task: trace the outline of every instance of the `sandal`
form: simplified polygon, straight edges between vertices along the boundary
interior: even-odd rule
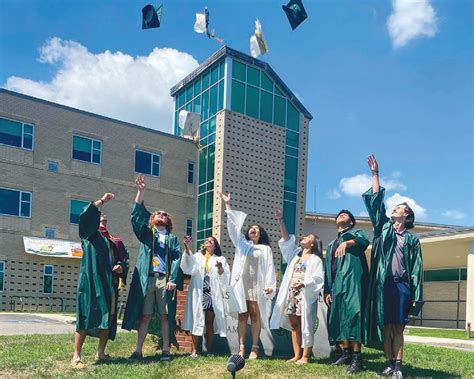
[[[110,355],[106,354],[105,354],[103,358],[100,358],[98,354],[96,354],[95,357],[95,362],[98,363],[103,363],[108,362],[112,359]]]
[[[71,365],[74,369],[78,369],[81,370],[85,368],[86,367],[84,363],[81,359],[82,358],[76,358],[71,361]]]
[[[254,360],[258,358],[259,345],[252,345],[251,352],[248,358],[250,360]]]
[[[142,352],[140,352],[134,351],[130,356],[128,359],[131,360],[139,360],[143,359],[143,355]]]
[[[310,362],[302,359],[298,359],[300,360],[296,361],[296,364],[300,366],[301,366],[305,365],[309,363]]]

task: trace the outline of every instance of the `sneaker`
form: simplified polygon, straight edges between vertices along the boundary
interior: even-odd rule
[[[171,360],[171,356],[169,351],[162,351],[162,353],[160,357],[160,361],[165,362],[165,361],[169,361]]]
[[[331,364],[333,365],[345,365],[343,364],[349,365],[351,362],[351,355],[346,353],[346,354],[341,355],[336,361]]]
[[[394,370],[394,368],[390,365],[388,365],[388,366],[384,368],[384,370],[379,373],[379,376],[389,376],[393,374]]]
[[[393,371],[392,376],[393,379],[403,379],[403,375],[401,370],[395,370],[397,371]]]
[[[354,374],[362,370],[362,360],[359,358],[357,358],[353,357],[353,358],[350,365],[347,369],[346,372],[349,374]]]
[[[134,351],[128,359],[131,360],[139,360],[143,359],[143,356],[142,352],[140,352]]]

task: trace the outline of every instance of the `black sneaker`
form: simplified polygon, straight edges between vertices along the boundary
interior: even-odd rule
[[[132,360],[139,360],[143,359],[143,355],[142,352],[138,352],[136,351],[131,354],[131,356],[127,359]]]
[[[392,374],[392,378],[395,379],[403,379],[403,375],[401,370],[394,370]]]
[[[345,365],[343,364],[349,365],[351,362],[351,355],[346,353],[343,353],[336,361],[331,364],[334,365]]]
[[[162,351],[161,358],[160,356],[160,361],[164,362],[172,360],[171,359],[171,355],[169,351]]]
[[[384,368],[384,370],[379,373],[379,376],[389,376],[393,374],[394,370],[393,366],[389,365],[388,366]]]
[[[354,374],[362,370],[363,368],[362,364],[362,360],[360,357],[360,355],[357,359],[353,354],[353,357],[350,365],[347,369],[346,372],[349,374]]]

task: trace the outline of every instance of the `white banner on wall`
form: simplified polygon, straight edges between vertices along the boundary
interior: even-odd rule
[[[50,257],[69,258],[82,258],[83,253],[81,243],[79,242],[33,237],[28,237],[24,236],[23,240],[26,253],[31,254]]]

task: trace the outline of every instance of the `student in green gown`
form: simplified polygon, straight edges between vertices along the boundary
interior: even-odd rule
[[[422,281],[423,267],[421,247],[418,238],[412,234],[408,230],[414,227],[415,214],[407,203],[398,204],[391,213],[391,218],[387,217],[384,202],[385,189],[380,186],[379,175],[379,167],[375,157],[371,154],[368,158],[368,164],[372,174],[372,188],[362,195],[374,229],[374,237],[371,258],[371,265],[367,305],[366,309],[364,337],[365,343],[369,346],[378,348],[383,347],[387,361],[387,366],[380,374],[384,376],[391,375],[396,378],[402,378],[403,333],[410,311],[418,308],[422,303]]]
[[[129,359],[143,359],[142,348],[148,331],[151,319],[157,317],[161,331],[163,346],[160,360],[165,361],[170,360],[170,339],[174,337],[177,298],[176,289],[182,290],[182,272],[180,268],[181,254],[181,246],[178,237],[171,233],[173,225],[170,215],[166,211],[161,210],[151,213],[146,209],[143,201],[146,189],[146,184],[144,175],[139,175],[135,181],[137,192],[131,215],[131,219],[133,230],[140,243],[136,264],[126,305],[122,328],[129,330],[134,329],[138,330],[136,347]]]
[[[369,244],[368,236],[362,231],[354,228],[356,221],[351,212],[347,210],[341,210],[336,217],[336,223],[338,235],[328,246],[326,250],[324,300],[328,307],[328,333],[330,345],[340,344],[343,350],[342,355],[333,363],[337,365],[348,364],[347,372],[352,374],[362,370],[361,346],[363,331],[363,318],[368,277],[368,268],[365,251]]]
[[[82,241],[83,254],[78,282],[76,316],[76,327],[73,359],[72,364],[73,368],[81,369],[85,367],[81,355],[82,347],[87,335],[99,338],[98,350],[95,361],[106,361],[110,359],[105,350],[108,339],[114,340],[116,334],[117,320],[117,305],[119,280],[126,281],[128,270],[128,253],[118,237],[107,237],[103,232],[105,226],[103,217],[101,222],[101,213],[98,208],[114,198],[113,193],[106,193],[99,199],[89,205],[79,217],[79,234]]]

